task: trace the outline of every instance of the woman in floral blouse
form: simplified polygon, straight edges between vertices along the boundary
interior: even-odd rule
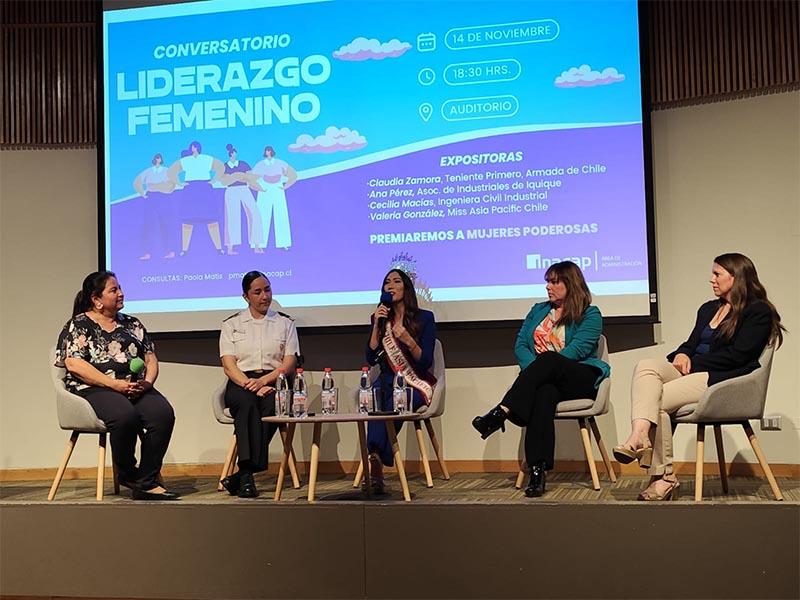
[[[123,307],[124,296],[114,272],[100,271],[87,276],[75,298],[72,317],[65,325],[59,337],[56,352],[56,365],[67,368],[65,383],[69,391],[85,398],[110,431],[111,445],[121,484],[132,489],[133,500],[175,500],[179,495],[168,491],[157,482],[174,426],[174,414],[171,405],[153,386],[158,374],[158,364],[153,345],[144,327],[137,318],[119,312]],[[140,462],[137,468],[134,451],[138,436],[142,437]],[[134,361],[138,358],[144,361],[145,369],[137,375]]]

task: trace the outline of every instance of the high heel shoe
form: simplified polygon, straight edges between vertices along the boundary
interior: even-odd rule
[[[656,482],[654,482],[636,496],[638,501],[664,501],[677,500],[679,495],[678,491],[680,484],[677,479],[673,482],[665,479],[670,485],[664,492],[660,494],[656,493],[654,486]]]
[[[540,497],[546,492],[546,473],[545,466],[543,463],[532,467],[530,471],[530,478],[529,483],[524,492],[526,497]]]
[[[623,445],[620,445],[613,448],[612,452],[617,461],[622,464],[628,464],[636,460],[641,468],[649,468],[652,463],[652,457],[653,451],[652,447],[633,449],[627,447]]]
[[[370,487],[372,492],[378,495],[381,495],[385,493],[385,486],[383,474],[383,466],[379,456],[375,453],[369,454],[369,467]]]
[[[484,415],[475,417],[472,421],[472,425],[481,435],[481,439],[485,439],[500,428],[505,433],[505,421],[507,418],[507,413],[498,405]]]

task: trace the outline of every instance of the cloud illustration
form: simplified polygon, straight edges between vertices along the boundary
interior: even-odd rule
[[[589,65],[584,64],[579,67],[572,67],[568,70],[561,73],[561,75],[555,78],[554,85],[561,88],[586,87],[591,87],[601,85],[607,85],[623,81],[626,75],[619,73],[614,67],[607,67],[600,72],[592,69]]]
[[[361,149],[367,145],[367,141],[365,137],[359,134],[357,130],[352,130],[346,127],[339,128],[334,126],[328,126],[324,134],[314,137],[308,134],[302,134],[298,136],[295,143],[290,144],[288,148],[290,152],[307,153],[331,153],[341,151],[349,151]]]
[[[407,42],[402,42],[397,39],[393,39],[387,42],[382,43],[378,40],[373,38],[369,39],[362,37],[357,37],[351,42],[341,47],[333,53],[334,58],[346,61],[382,60],[386,58],[395,58],[401,56],[411,48],[411,44]]]

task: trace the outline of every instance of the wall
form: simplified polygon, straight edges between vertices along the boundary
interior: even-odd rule
[[[800,148],[799,92],[657,112],[653,116],[655,189],[657,204],[657,245],[663,345],[612,354],[612,411],[599,422],[608,447],[626,436],[629,428],[629,380],[634,365],[640,358],[663,355],[683,340],[692,325],[697,305],[711,295],[707,281],[713,256],[724,251],[740,251],[752,257],[790,333],[775,359],[766,412],[783,415],[783,431],[761,433],[761,443],[771,463],[800,463],[800,411],[798,407],[800,316]],[[96,267],[95,151],[88,151],[2,152],[0,167],[0,469],[55,467],[60,460],[67,435],[58,429],[46,357],[68,315],[74,293],[85,274]],[[473,416],[486,411],[514,379],[515,366],[448,370],[447,411],[442,426],[447,458],[458,460],[515,459],[520,453],[519,435],[515,429],[482,442],[468,424]],[[167,463],[222,462],[231,430],[217,424],[211,413],[208,394],[223,378],[219,368],[164,363],[158,386],[172,401],[178,420]],[[356,459],[356,431],[342,427],[323,432],[322,459]],[[582,451],[573,423],[559,424],[557,456],[563,459],[581,459]],[[728,459],[756,462],[742,432],[732,428],[725,434]],[[679,428],[675,444],[677,460],[694,460],[691,427]],[[95,442],[80,441],[70,465],[91,467],[96,459]],[[310,445],[310,431],[302,431],[304,455]],[[344,373],[344,383],[353,387],[357,373]],[[407,428],[400,439],[411,443],[413,431]]]

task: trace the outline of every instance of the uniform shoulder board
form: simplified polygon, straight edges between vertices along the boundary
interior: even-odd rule
[[[225,322],[239,315],[239,312],[237,312],[224,319],[223,318],[223,322]]]
[[[278,314],[292,321],[294,321],[294,318],[289,315],[285,313],[280,311],[276,311]]]

